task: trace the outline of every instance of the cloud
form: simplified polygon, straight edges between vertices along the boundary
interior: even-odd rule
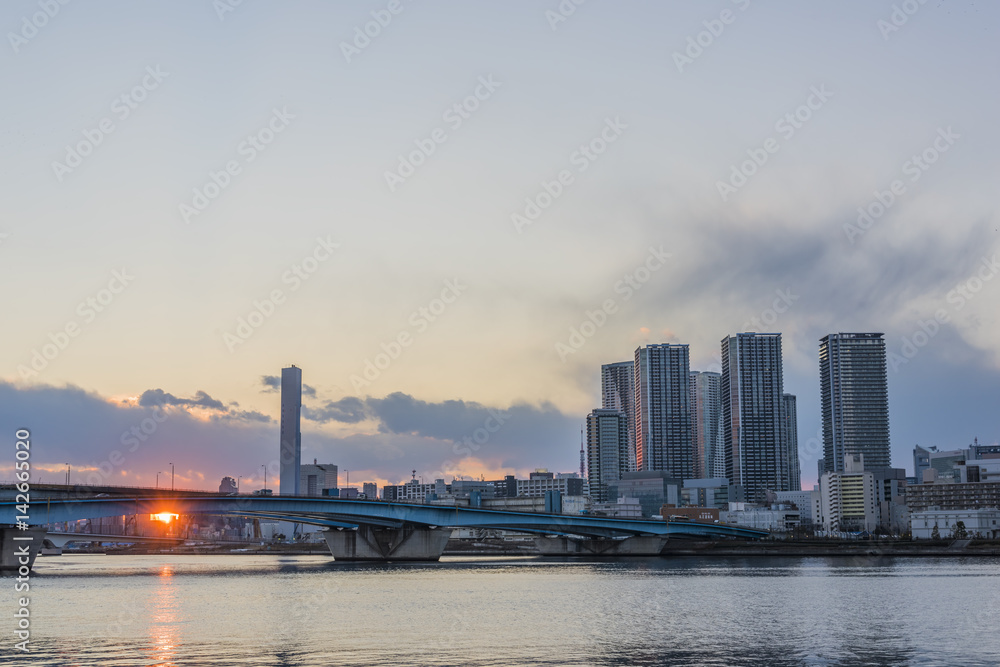
[[[143,392],[139,399],[139,405],[144,407],[168,405],[173,406],[182,406],[199,407],[217,410],[226,410],[225,406],[221,401],[214,399],[204,391],[199,390],[193,399],[185,399],[177,397],[160,389],[153,389]]]

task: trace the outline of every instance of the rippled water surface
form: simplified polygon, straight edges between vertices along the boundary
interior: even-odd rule
[[[850,560],[838,559],[643,559],[591,562],[509,559],[446,558],[435,564],[355,565],[315,556],[130,556],[66,555],[39,559],[31,583],[32,652],[30,661],[11,652],[13,623],[8,613],[0,662],[10,664],[67,665],[737,665],[1000,665],[1000,560],[942,559]],[[7,609],[13,610],[13,580],[0,578]]]

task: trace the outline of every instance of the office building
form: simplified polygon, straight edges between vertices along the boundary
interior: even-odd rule
[[[965,461],[955,465],[955,473],[956,481],[963,483],[988,482],[993,481],[1000,481],[1000,460],[976,460],[968,459]]]
[[[909,488],[905,468],[884,468],[872,471],[876,487],[877,501],[879,505],[879,527],[893,534],[903,534],[910,528],[910,514],[906,502],[906,493]]]
[[[378,492],[376,483],[365,482],[362,486],[362,493],[365,495],[366,499],[372,500],[378,498]]]
[[[1000,444],[979,445],[977,436],[969,449],[969,460],[979,460],[1000,459]]]
[[[821,496],[820,491],[816,490],[811,491],[791,490],[792,491],[776,492],[774,501],[778,504],[789,505],[798,509],[800,513],[800,521],[802,525],[811,524],[822,524]]]
[[[585,479],[579,477],[578,473],[553,473],[543,469],[539,469],[529,474],[528,480],[516,480],[517,496],[530,498],[537,497],[544,497],[547,492],[557,491],[563,495],[574,496],[581,496],[588,495],[589,489]]]
[[[586,425],[586,440],[587,470],[591,497],[594,502],[601,503],[616,500],[607,496],[607,483],[619,480],[624,472],[628,472],[629,462],[628,420],[625,413],[616,409],[595,409],[588,415]]]
[[[454,479],[450,485],[450,492],[453,497],[458,498],[477,498],[480,500],[494,498],[496,487],[490,482],[479,480]]]
[[[282,369],[281,384],[280,458],[279,495],[298,495],[300,490],[301,444],[301,428],[300,424],[301,410],[302,378],[301,369],[294,366]]]
[[[725,476],[725,457],[721,416],[720,386],[721,373],[693,370],[690,374],[690,398],[692,430],[694,477],[700,479]]]
[[[338,489],[339,484],[338,475],[338,466],[331,464],[318,464],[314,458],[314,464],[300,465],[299,494],[307,496],[315,496],[334,495],[327,492],[332,489]]]
[[[652,516],[658,513],[661,506],[667,503],[676,506],[681,506],[681,491],[683,487],[683,480],[670,477],[666,471],[635,471],[624,473],[622,479],[613,484],[609,484],[609,498],[633,498],[638,500],[642,509],[642,515],[646,517]]]
[[[430,483],[423,483],[414,478],[402,485],[388,485],[383,488],[383,499],[387,501],[418,503],[424,503],[439,498],[449,497],[451,493],[451,485],[445,483],[444,479],[437,479]]]
[[[517,481],[515,475],[506,475],[503,479],[490,481],[486,482],[494,488],[493,497],[498,498],[513,498],[517,497]]]
[[[694,478],[692,434],[691,430],[689,350],[686,344],[654,344],[636,349],[634,361],[636,469],[643,471],[661,471],[674,478],[685,479]]]
[[[821,400],[825,466],[827,471],[843,472],[850,455],[862,454],[868,469],[887,468],[891,466],[885,342],[882,333],[838,333],[825,336],[820,340],[819,357],[821,389]]]
[[[801,473],[799,463],[797,429],[797,414],[796,395],[782,394],[783,410],[783,438],[788,478],[785,485],[787,490],[792,491],[801,490]]]
[[[914,470],[914,477],[918,484],[923,480],[923,472],[930,468],[930,456],[931,452],[936,451],[936,447],[926,448],[916,445],[913,452]]]
[[[723,477],[705,478],[684,480],[681,492],[682,506],[726,509],[731,499],[729,482],[727,478]]]
[[[726,463],[726,476],[732,484],[739,487],[740,496],[749,501],[761,501],[768,491],[787,491],[789,483],[787,452],[784,440],[783,403],[783,379],[781,333],[739,333],[722,339],[722,374],[720,387]]]
[[[628,361],[602,365],[601,373],[602,397],[602,409],[608,409],[623,412],[627,419],[628,457],[627,467],[624,471],[636,470],[635,435],[634,422],[635,418],[634,401],[635,395],[634,372],[634,361]]]

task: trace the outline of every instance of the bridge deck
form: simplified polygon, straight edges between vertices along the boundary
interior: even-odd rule
[[[491,528],[533,533],[544,533],[602,537],[625,537],[639,535],[715,535],[755,539],[767,536],[767,532],[723,525],[686,522],[669,523],[661,520],[612,518],[587,515],[571,515],[524,512],[511,510],[459,507],[331,498],[236,496],[105,497],[101,498],[36,500],[32,503],[29,523],[35,525],[124,515],[170,513],[254,516],[335,528],[350,528],[362,525],[397,528],[407,524],[452,528]],[[15,502],[0,502],[0,524],[14,524],[16,515]]]

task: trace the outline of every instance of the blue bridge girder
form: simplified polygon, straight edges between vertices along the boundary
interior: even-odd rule
[[[329,498],[246,496],[191,496],[130,498],[112,497],[61,500],[35,500],[31,505],[28,523],[32,525],[127,515],[170,513],[185,514],[231,515],[283,520],[329,528],[353,528],[364,525],[397,529],[406,524],[450,528],[488,528],[530,533],[567,535],[605,538],[660,535],[725,536],[755,539],[768,536],[767,532],[724,525],[642,519],[626,519],[595,516],[522,512],[505,510]],[[21,513],[15,509],[16,502],[0,502],[0,524],[13,524]]]

